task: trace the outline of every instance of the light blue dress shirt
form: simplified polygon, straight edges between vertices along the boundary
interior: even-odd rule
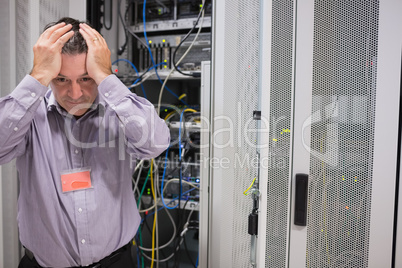
[[[20,192],[18,200],[18,221],[21,243],[32,251],[39,264],[45,267],[58,267],[85,266],[98,261],[129,242],[136,234],[140,219],[132,189],[131,178],[137,159],[152,158],[157,156],[167,148],[170,138],[169,130],[163,120],[158,117],[152,104],[145,99],[130,92],[114,74],[109,76],[98,85],[98,95],[92,106],[85,115],[76,119],[59,106],[50,90],[28,74],[10,95],[0,99],[0,165],[16,158],[20,184]],[[61,174],[66,171],[74,171],[81,168],[90,168],[91,174],[92,188],[62,193]]]

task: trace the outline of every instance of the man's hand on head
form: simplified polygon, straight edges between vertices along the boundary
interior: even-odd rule
[[[87,44],[88,48],[88,52],[86,61],[86,65],[87,71],[89,76],[94,79],[98,86],[108,75],[112,74],[111,67],[111,53],[108,47],[106,42],[99,32],[84,23],[81,23],[79,31],[84,38]]]
[[[52,79],[54,79],[59,74],[61,66],[61,52],[64,45],[74,34],[74,32],[70,31],[72,27],[69,23],[67,26],[64,22],[55,25],[49,28],[41,34],[39,38],[33,48],[34,56],[34,65],[30,75],[37,79],[42,85],[48,86]]]

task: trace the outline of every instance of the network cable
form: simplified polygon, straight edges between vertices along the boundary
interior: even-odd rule
[[[183,230],[180,235],[183,239],[184,244],[186,252],[190,261],[195,268],[197,268],[197,266],[192,260],[187,247],[185,235],[187,231],[192,227],[188,226],[190,225],[190,220],[193,213],[198,206],[200,204],[197,204],[197,205],[193,207],[189,214],[186,222],[183,227]]]
[[[202,18],[201,23],[199,27],[199,29],[193,41],[179,60],[176,64],[178,65],[187,55],[193,46],[198,37],[199,33],[200,34],[202,27],[204,15],[204,11],[202,9]],[[161,105],[161,103],[163,91],[167,82],[174,70],[175,69],[171,69],[171,70],[165,79],[163,83],[159,94],[158,103],[158,107],[162,106]],[[203,0],[202,5],[204,6],[205,4],[205,0]],[[159,108],[158,111],[159,112]],[[157,114],[159,115],[159,113]]]
[[[162,207],[157,210],[159,211],[165,209],[166,212],[172,224],[173,230],[173,234],[170,240],[163,245],[159,246],[153,250],[157,249],[160,250],[165,248],[171,244],[176,236],[177,231],[177,227],[175,222],[174,221],[172,216],[168,210],[164,207]],[[142,218],[141,224],[144,223],[147,218],[153,215],[153,213],[149,213],[143,220]],[[146,248],[142,246],[139,247],[139,248],[144,251],[152,251],[152,248]],[[174,202],[179,198],[177,197],[173,199],[168,203]],[[194,188],[184,192],[187,193],[188,193],[194,190]]]
[[[197,77],[199,76],[195,74],[188,74],[181,71],[178,67],[179,62],[176,65],[175,60],[176,54],[178,50],[184,42],[190,35],[195,29],[202,15],[202,19],[204,16],[205,4],[205,0],[204,0],[202,4],[202,7],[199,13],[196,21],[192,28],[181,41],[178,45],[174,51],[172,59],[172,62],[174,67],[180,74],[188,76]],[[194,43],[198,36],[198,33],[192,42]],[[202,22],[201,25],[199,27],[199,31],[200,33],[202,26]]]
[[[156,248],[154,242],[157,238],[157,228],[158,224],[157,217],[157,204],[158,202],[157,193],[154,189],[159,189],[159,187],[153,187],[152,182],[155,181],[155,186],[157,186],[159,179],[153,180],[153,176],[154,172],[150,172],[152,178],[151,180],[151,187],[153,191],[153,195],[154,203],[153,208],[155,208],[154,222],[152,230],[152,242],[153,244],[151,249],[152,253],[152,257],[147,256],[141,249],[141,255],[151,261],[151,267],[153,267],[155,260],[155,251],[157,254],[156,260],[157,266],[161,262],[170,259],[175,256],[177,257],[176,252],[180,249],[180,245],[184,242],[184,237],[177,236],[177,233],[174,233],[172,237],[172,241],[177,237],[179,238],[177,246],[175,248],[175,252],[170,255],[169,257],[162,260],[159,259],[157,250],[161,249],[161,248],[156,241]],[[182,158],[185,153],[185,149],[182,148],[182,143],[180,140],[179,145],[179,153],[180,157],[179,161],[180,171],[180,179],[172,179],[167,182],[166,185],[163,185],[165,180],[167,159],[169,147],[166,151],[165,163],[164,170],[164,176],[163,174],[160,196],[164,204],[163,194],[168,184],[176,181],[180,181],[180,193],[178,197],[179,201],[177,205],[180,209],[180,201],[184,193],[182,191],[182,184],[184,183],[188,184],[193,187],[193,189],[199,189],[198,186],[182,180],[182,175],[181,164]],[[149,45],[146,45],[149,51],[153,66],[155,70],[156,75],[162,84],[162,91],[166,86],[166,89],[183,103],[188,106],[183,100],[172,92],[166,85],[167,78],[163,84],[158,74],[151,50]],[[146,33],[145,8],[146,4],[146,0],[144,0],[143,16],[144,22],[144,36],[147,44],[148,42]],[[183,117],[185,110],[184,108],[181,114],[179,130],[179,136],[181,140],[181,137]],[[180,61],[182,60],[191,48],[193,46],[190,46]],[[158,115],[160,112],[160,108],[161,104],[159,100],[158,107]],[[142,80],[137,79],[133,84],[134,85]],[[164,203],[165,210],[170,214],[168,211]],[[147,208],[146,211],[148,211],[152,208]],[[201,26],[197,35],[200,33]],[[196,37],[192,44],[193,45],[197,37]],[[153,166],[151,163],[151,170]],[[139,198],[139,204],[141,201]],[[140,246],[142,248],[142,242]],[[203,1],[204,6],[205,1]],[[179,217],[182,212],[180,212]],[[187,199],[186,205],[188,201]]]
[[[166,65],[166,63],[164,62],[160,62],[162,63],[159,63],[154,66],[149,67],[147,70],[140,75],[138,77],[129,88],[135,87],[140,85],[141,84],[151,76],[153,74],[149,74],[148,72],[162,65]],[[144,79],[143,77],[146,75],[149,75]]]
[[[112,64],[113,65],[117,63],[118,62],[123,61],[129,63],[132,67],[138,76],[140,76],[138,71],[134,64],[130,61],[126,59],[119,59],[115,60]],[[141,85],[142,90],[145,98],[147,98],[146,95],[144,87]]]
[[[120,47],[118,51],[118,55],[122,55],[126,47],[128,41],[127,32],[131,34],[134,37],[142,44],[146,47],[147,47],[150,53],[152,62],[155,69],[158,79],[162,84],[162,81],[159,76],[156,69],[156,65],[153,58],[149,45],[147,45],[148,41],[145,42],[140,38],[126,25],[125,20],[122,16],[120,10],[121,4],[121,0],[119,0],[118,7],[118,11],[119,17],[122,23],[123,27],[125,31],[125,43]],[[169,93],[173,95],[174,96],[185,105],[189,106],[188,105],[185,101],[181,100],[173,91],[166,87]],[[147,40],[145,28],[146,21],[145,19],[145,15],[144,16],[143,20],[144,26],[144,35],[146,39]],[[127,8],[125,12],[125,17],[127,13],[129,8],[132,3],[131,1],[130,4]],[[144,2],[144,15],[145,11],[146,0]],[[145,97],[145,91],[143,87],[142,88]],[[139,75],[138,70],[137,73],[138,77]]]
[[[130,4],[126,7],[124,18],[122,17],[120,9],[121,9],[121,0],[119,0],[118,7],[118,13],[122,24],[125,31],[125,43],[120,47],[118,51],[118,55],[122,55],[126,47],[128,41],[128,37],[127,32],[128,32],[134,37],[141,43],[146,47],[147,46],[141,38],[140,38],[128,27],[127,26],[125,22],[125,19],[127,15],[128,11],[131,6],[133,2],[134,1],[130,1]]]
[[[167,165],[168,153],[170,146],[170,144],[166,150],[165,157],[165,159],[163,173],[162,177],[161,188],[161,196],[162,204],[168,209],[175,209],[178,205],[179,203],[173,207],[171,207],[167,206],[164,200],[164,184],[166,169]]]
[[[190,189],[184,192],[183,195],[184,196],[189,193],[197,189],[198,189],[197,186],[195,187]],[[167,206],[172,203],[175,203],[176,200],[178,200],[178,197],[173,197],[175,198],[170,199],[170,201],[166,204]],[[142,224],[144,220],[153,215],[154,212],[150,212],[152,213],[148,213],[145,217],[145,218],[141,220],[141,222]],[[157,210],[159,211],[166,208],[167,207],[162,206]]]
[[[153,268],[154,261],[155,245],[155,236],[156,229],[157,223],[157,206],[155,206],[155,210],[153,226],[152,233],[152,257],[151,266],[149,267]],[[155,193],[153,177],[153,159],[151,159],[150,175],[151,179],[151,185],[152,195],[155,203],[156,205],[157,201]],[[159,251],[157,250],[156,250],[157,252]]]
[[[120,7],[121,9],[121,0],[119,0],[118,5],[118,15],[125,30],[124,32],[125,34],[125,41],[123,45],[118,49],[118,54],[119,56],[122,55],[127,45],[128,39],[127,32],[127,28],[124,20],[121,14]]]
[[[156,65],[154,60],[152,52],[149,45],[148,44],[149,42],[147,37],[146,26],[146,21],[145,17],[146,13],[146,0],[144,0],[143,5],[143,21],[144,37],[147,45],[146,46],[149,52],[150,58],[154,66]],[[165,85],[161,79],[156,68],[155,67],[155,72],[157,77],[161,84],[163,84],[166,89],[180,101],[187,106],[188,106],[188,104],[177,96],[177,94],[176,94]],[[159,109],[160,105],[159,107],[158,105],[158,111]]]
[[[181,163],[183,154],[182,153],[182,146],[181,142],[182,138],[181,130],[183,123],[183,116],[184,112],[197,112],[196,110],[188,108],[182,110],[180,114],[179,135],[179,166],[180,170],[179,174],[180,178],[179,183],[180,181],[179,202],[173,207],[169,207],[165,204],[164,197],[164,191],[170,181],[175,181],[175,179],[171,180],[164,186],[166,171],[168,156],[170,146],[170,144],[166,150],[165,155],[164,169],[163,171],[161,187],[161,196],[162,204],[168,209],[174,209],[178,207],[180,208],[181,199],[182,193],[182,176]],[[194,185],[185,181],[185,183],[187,183],[199,189]],[[169,118],[170,114],[168,114],[165,119],[165,120]],[[175,114],[176,111],[171,112]]]
[[[138,187],[138,182],[139,184],[140,177],[143,167],[143,161],[141,161],[140,169],[138,173],[137,178],[138,179],[134,180],[134,173],[132,177],[133,186],[134,184],[133,191],[135,193],[137,192],[138,196],[140,196],[140,191]]]
[[[140,244],[139,248],[141,251],[142,259],[144,257],[151,261],[154,259],[148,256],[143,252],[142,251],[147,251],[160,250],[167,247],[167,246],[171,244],[176,236],[177,230],[176,224],[175,223],[170,213],[165,207],[162,207],[157,210],[165,209],[169,218],[171,221],[174,229],[173,232],[172,238],[164,245],[153,249],[151,248],[146,248],[142,246],[142,241],[140,241],[141,246]],[[168,257],[164,259],[160,260],[156,260],[157,264],[161,262],[165,262],[169,260],[174,257],[176,253],[179,249],[179,247],[175,247],[175,249],[173,253]],[[191,229],[187,226],[189,226],[189,220],[193,211],[197,208],[198,205],[197,205],[193,207],[192,212],[190,212],[190,216],[187,221],[185,225],[187,229]],[[184,242],[184,238],[182,234],[181,236],[182,238],[178,245],[180,245]],[[146,216],[141,222],[142,223],[144,222],[146,218],[152,216],[152,213]],[[186,192],[186,193],[191,191],[195,189],[194,188],[187,191]],[[139,238],[140,240],[141,238],[141,234],[138,234]],[[176,199],[178,198],[174,198],[171,202],[174,202],[175,199],[178,200]],[[183,232],[180,233],[183,234]]]
[[[165,262],[173,258],[175,254],[179,249],[179,247],[184,241],[184,237],[183,237],[189,228],[188,229],[189,223],[189,221],[192,214],[198,206],[198,203],[197,205],[193,207],[185,224],[184,224],[187,228],[184,233],[183,231],[179,234],[181,239],[180,240],[178,244],[175,248],[173,253],[165,259],[159,260],[159,262]],[[174,232],[172,238],[164,245],[159,247],[159,249],[161,249],[165,248],[172,243],[174,239],[176,236],[177,231],[177,227],[170,213],[168,215],[174,227]],[[140,249],[144,251],[150,251],[153,249],[146,248],[141,246]],[[152,258],[148,256],[144,253],[142,253],[144,257],[148,259],[149,261]],[[193,189],[190,190],[186,192],[189,192],[193,190]],[[170,201],[173,202],[173,201],[174,200]],[[168,212],[167,209],[166,212]]]

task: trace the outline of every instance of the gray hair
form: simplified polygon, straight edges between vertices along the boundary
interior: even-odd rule
[[[49,28],[59,23],[64,22],[67,24],[71,24],[72,25],[72,29],[70,30],[74,31],[74,35],[65,43],[62,49],[62,54],[75,55],[85,53],[87,53],[88,49],[87,45],[85,40],[79,31],[80,27],[79,28],[80,23],[84,23],[82,22],[77,20],[69,17],[64,17],[57,21],[58,22],[53,22],[46,25],[44,31]]]

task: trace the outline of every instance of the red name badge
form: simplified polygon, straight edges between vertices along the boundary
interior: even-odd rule
[[[90,173],[90,169],[81,170],[82,170],[73,172],[75,171],[68,172],[61,174],[62,192],[68,192],[72,191],[85,189],[92,188]]]

